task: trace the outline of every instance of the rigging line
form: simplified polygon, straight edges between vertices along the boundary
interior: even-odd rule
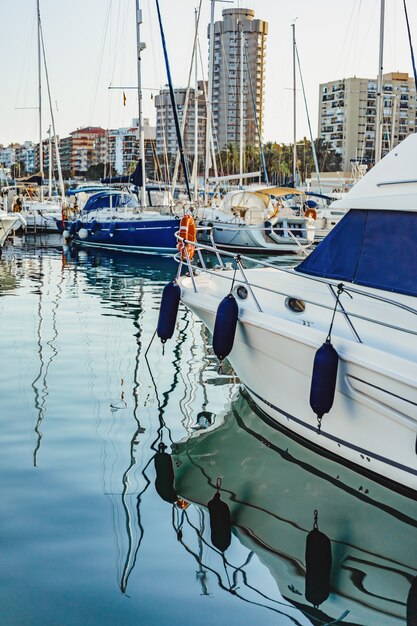
[[[159,428],[157,430],[157,437],[151,445],[152,450],[157,451],[156,445],[159,439],[162,443],[162,436],[163,428],[167,429],[169,438],[172,444],[173,441],[171,433],[171,429],[167,426],[163,416],[169,401],[170,394],[176,388],[181,371],[180,362],[181,348],[187,337],[187,329],[190,323],[188,319],[188,310],[186,310],[182,319],[186,321],[184,328],[179,333],[179,337],[174,352],[175,359],[172,363],[175,371],[172,383],[167,391],[163,392],[163,402],[160,401],[158,390],[149,361],[146,354],[144,356],[151,379],[154,389],[158,407]]]
[[[151,20],[151,13],[150,0],[147,0],[148,19],[147,22],[149,32],[150,40],[150,48],[152,52],[153,67],[154,81],[153,85],[160,85],[164,82],[161,78],[161,74],[163,74],[160,64],[161,62],[160,55],[155,53],[158,47],[155,43],[156,36],[154,32],[156,28],[155,21],[153,18]]]
[[[299,621],[281,610],[272,606],[251,600],[238,593],[236,589],[231,586],[227,571],[225,572],[228,579],[229,587],[224,584],[221,575],[214,568],[203,562],[197,554],[187,546],[182,538],[179,540],[187,552],[192,555],[199,565],[209,572],[212,572],[217,580],[219,588],[246,602],[255,606],[260,606],[274,612],[287,617],[291,622],[297,626],[301,626]],[[186,510],[183,514],[189,525],[196,533],[199,538],[206,547],[217,555],[222,556],[223,564],[227,564],[235,570],[240,570],[243,575],[244,571],[241,566],[235,566],[227,561],[226,557],[206,541],[201,535],[200,531],[190,519]],[[251,585],[245,585],[251,590],[273,603],[291,609],[296,609],[290,602],[284,602],[271,598]],[[176,530],[175,525],[173,530]]]
[[[355,0],[349,19],[347,26],[345,30],[345,36],[342,45],[340,49],[340,53],[339,58],[336,65],[335,75],[337,76],[339,73],[339,68],[341,64],[342,59],[347,59],[347,55],[345,51],[346,42],[351,28],[357,3],[357,0]]]
[[[360,60],[366,54],[366,50],[368,49],[368,44],[372,27],[372,26],[376,21],[377,17],[376,16],[377,6],[375,3],[374,5],[371,16],[369,20],[366,20],[368,25],[368,26],[365,37],[361,38],[363,39],[363,44],[358,56]]]
[[[90,108],[89,113],[89,122],[91,126],[92,120],[94,112],[95,105],[100,77],[104,53],[105,44],[107,37],[107,33],[109,25],[111,8],[112,4],[112,0],[108,0],[108,6],[103,33],[101,44],[100,46],[99,63],[93,87],[93,92],[91,98]]]
[[[264,174],[265,182],[268,186],[269,184],[268,174],[267,172],[265,158],[259,125],[257,113],[256,108],[256,103],[255,99],[252,79],[250,69],[248,57],[248,51],[247,49],[248,45],[246,40],[245,51],[245,59],[246,63],[250,89],[253,108],[254,115],[254,119],[256,127],[258,138],[261,160]]]
[[[121,14],[120,5],[120,0],[119,1],[119,5],[117,13],[117,20],[115,29],[111,30],[115,32],[115,38],[116,42],[114,50],[113,59],[113,65],[111,73],[111,84],[113,84],[116,67],[116,62],[119,57],[119,53],[121,45],[121,41],[125,38],[123,36],[119,36],[120,18]],[[122,84],[124,84],[123,82],[122,80]],[[122,65],[123,68],[123,62]],[[120,56],[121,58],[121,53]]]
[[[21,90],[23,91],[22,100],[26,103],[26,97],[28,89],[28,77],[34,72],[31,72],[29,66],[31,61],[34,57],[32,52],[33,48],[35,26],[37,22],[37,15],[35,12],[31,26],[29,30],[29,35],[26,41],[26,48],[24,54],[24,61],[22,71],[19,75],[18,85],[17,88],[15,102],[15,108],[17,108],[17,105],[20,98],[20,94]],[[24,89],[22,85],[24,76],[26,78]],[[36,109],[39,107],[35,107]]]
[[[46,57],[43,33],[42,23],[39,21],[40,34],[41,40],[45,74],[50,112],[53,132],[54,136],[55,156],[56,163],[55,163],[58,174],[59,183],[61,196],[61,200],[63,203],[65,195],[65,191],[61,167],[60,155],[55,124],[55,115],[54,117],[52,102],[50,86],[48,70],[46,61]],[[53,155],[49,154],[49,159],[51,159]]]
[[[406,4],[406,0],[403,0],[404,9],[406,20],[407,29],[410,49],[412,63],[415,85],[416,91],[417,89],[417,74],[414,53],[412,41],[409,22],[407,9]]]
[[[320,191],[322,194],[322,189],[320,177],[319,168],[315,146],[312,131],[310,118],[308,108],[305,90],[303,76],[302,77],[301,67],[297,44],[295,48],[296,55],[299,73],[306,113],[309,131],[312,152]]]
[[[173,86],[167,50],[165,37],[159,4],[159,0],[156,0],[156,4],[163,48],[166,70],[169,86],[172,110],[174,117],[178,146],[180,153],[183,170],[186,186],[188,198],[191,203],[192,200],[189,182],[189,176],[187,163],[185,157],[183,145],[183,141],[179,124],[178,113]]]
[[[211,130],[214,147],[214,156],[218,156],[220,167],[223,168],[221,153],[219,149],[219,144],[217,131],[214,125],[214,117],[212,112],[211,120],[212,118]],[[208,98],[204,68],[200,43],[200,37],[197,41],[199,56],[200,66],[202,74],[203,86],[204,100],[206,104],[206,116],[207,114],[207,106]],[[213,165],[215,166],[215,162]]]
[[[191,88],[191,82],[194,66],[194,62],[197,56],[196,51],[199,24],[202,4],[202,0],[199,1],[198,12],[195,27],[193,46],[189,70],[185,100],[181,123],[181,132],[184,137],[187,120],[187,117],[189,105],[189,99]],[[176,188],[180,157],[179,149],[177,151],[174,172],[172,183],[172,188],[171,192],[174,197],[175,188]],[[195,93],[193,97],[197,98],[197,93]],[[194,124],[198,124],[198,120],[196,119]]]
[[[120,586],[122,593],[126,592],[129,577],[135,566],[137,561],[137,557],[144,535],[144,528],[141,519],[140,508],[142,497],[151,483],[151,481],[146,474],[147,469],[154,458],[153,454],[151,457],[141,472],[141,473],[145,480],[145,487],[138,494],[136,504],[137,522],[140,533],[139,539],[134,550],[133,549],[133,543],[128,524],[128,519],[130,522],[130,514],[126,503],[124,499],[124,494],[122,494],[122,501],[126,516],[126,526],[128,534],[129,547],[126,556],[125,562],[120,579]],[[126,487],[126,494],[127,492],[127,485]]]

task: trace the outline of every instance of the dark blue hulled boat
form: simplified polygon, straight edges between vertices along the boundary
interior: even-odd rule
[[[169,206],[163,207],[159,210],[154,210],[141,208],[136,197],[133,193],[119,190],[107,190],[93,194],[88,200],[80,216],[76,221],[65,223],[64,237],[79,245],[92,246],[111,249],[125,250],[131,252],[171,253],[176,251],[176,244],[175,233],[179,227],[179,218],[169,214]]]
[[[115,190],[100,192],[92,195],[87,202],[79,219],[71,223],[67,222],[64,236],[78,244],[103,248],[122,250],[130,252],[164,253],[171,254],[177,250],[175,233],[179,230],[179,218],[172,214],[170,205],[166,197],[158,205],[157,210],[149,208],[150,200],[146,184],[144,133],[142,118],[141,89],[141,53],[137,56],[138,66],[138,103],[139,159],[135,171],[124,180],[120,179],[114,182],[136,186],[138,190],[139,201],[131,192]],[[158,3],[157,2],[158,13],[173,110],[179,150],[187,188],[187,197],[191,200],[187,169],[175,101]],[[142,13],[139,6],[139,0],[135,0],[136,8],[136,20],[137,48],[140,52],[146,47],[140,39],[140,26],[142,22]]]

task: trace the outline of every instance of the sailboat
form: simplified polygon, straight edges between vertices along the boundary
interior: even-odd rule
[[[42,28],[40,9],[40,0],[37,0],[37,31],[38,53],[38,105],[39,127],[39,174],[18,182],[15,195],[18,200],[14,205],[19,207],[26,221],[25,230],[33,232],[59,232],[56,221],[61,215],[65,193],[60,162],[60,157],[55,125],[46,59]],[[48,132],[49,166],[48,182],[49,186],[47,199],[44,193],[44,163],[42,129],[42,59],[44,66],[51,118],[51,125]],[[52,130],[55,149],[55,155],[59,178],[60,199],[52,194],[52,163],[53,159],[52,136]]]
[[[77,221],[65,224],[65,237],[79,245],[121,250],[130,252],[161,253],[171,254],[176,251],[176,243],[175,233],[179,230],[180,218],[171,212],[169,207],[164,207],[160,211],[148,207],[147,198],[145,163],[144,132],[142,113],[141,58],[145,45],[140,39],[140,26],[142,22],[142,12],[139,5],[139,0],[135,0],[136,5],[137,64],[138,86],[138,113],[140,157],[136,170],[129,182],[137,186],[139,190],[139,202],[133,193],[128,191],[101,192],[92,196]]]
[[[308,207],[303,192],[290,188],[280,188],[270,186],[263,156],[263,150],[256,110],[256,105],[247,52],[247,44],[241,21],[238,28],[240,52],[239,73],[239,102],[240,110],[235,112],[240,121],[239,144],[239,174],[217,180],[227,181],[235,180],[239,182],[239,188],[226,194],[217,206],[200,209],[198,213],[199,237],[201,242],[214,245],[221,250],[268,254],[293,253],[307,254],[314,240],[314,221],[305,214]],[[243,174],[244,120],[244,78],[245,70],[252,99],[255,126],[257,130],[266,185],[243,187],[243,180],[262,173]],[[212,1],[210,32],[210,52],[208,81],[209,105],[212,91],[214,39],[214,0]],[[210,137],[206,135],[206,190],[208,182],[208,177]],[[208,106],[207,122],[211,122],[210,106]],[[207,128],[211,129],[211,123],[207,123]]]

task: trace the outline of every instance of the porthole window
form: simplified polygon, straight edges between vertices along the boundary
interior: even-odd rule
[[[285,302],[286,305],[288,309],[295,313],[303,313],[305,310],[305,303],[302,299],[292,297],[288,297]]]
[[[248,292],[247,288],[243,285],[238,285],[236,288],[235,292],[239,299],[244,300],[248,297]]]

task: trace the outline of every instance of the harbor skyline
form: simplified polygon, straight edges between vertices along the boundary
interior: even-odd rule
[[[86,5],[76,0],[70,5],[59,5],[49,0],[41,0],[40,5],[47,64],[57,132],[62,138],[76,128],[92,125],[108,128],[130,126],[132,118],[137,116],[135,40],[135,9],[133,0],[92,0]],[[215,20],[220,19],[223,8],[237,7],[254,9],[257,18],[267,21],[269,25],[266,58],[265,120],[264,141],[291,142],[293,137],[292,24],[296,17],[296,37],[313,135],[317,136],[319,83],[341,78],[376,76],[378,63],[380,0],[361,1],[351,0],[343,2],[343,16],[329,0],[320,0],[313,5],[305,0],[288,4],[255,0],[251,2],[216,3]],[[0,144],[38,140],[37,84],[36,2],[26,2],[27,10],[23,15],[16,4],[7,7],[8,25],[0,45],[1,58],[8,60],[3,68],[4,93],[0,103]],[[166,35],[174,87],[186,87],[193,42],[196,1],[184,0],[172,4],[161,0],[160,4]],[[154,96],[166,82],[166,78],[154,3],[142,1],[143,21],[141,38],[148,45],[142,56],[144,116],[155,120]],[[403,71],[413,74],[405,21],[403,3],[386,0],[384,72]],[[210,1],[203,0],[199,29],[204,73],[207,79],[207,28],[210,16]],[[297,81],[297,139],[308,135],[308,126],[299,75]],[[43,135],[46,136],[50,117],[45,80],[43,80]],[[407,7],[413,41],[417,38],[417,8],[409,3]],[[199,78],[203,78],[200,67]]]

